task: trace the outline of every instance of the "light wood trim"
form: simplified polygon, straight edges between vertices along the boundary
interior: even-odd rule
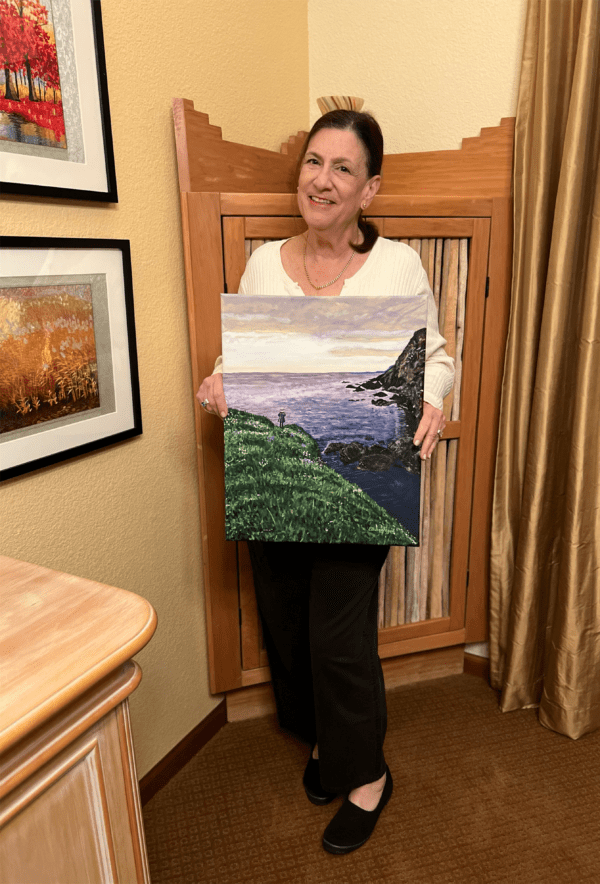
[[[43,792],[60,779],[66,771],[73,767],[87,756],[92,756],[97,764],[98,744],[98,739],[95,735],[78,742],[77,746],[68,752],[64,752],[50,767],[49,772],[43,777],[39,778],[33,777],[30,782],[23,788],[14,790],[14,794],[10,796],[8,802],[4,802],[0,810],[0,828],[5,825]],[[107,820],[105,793],[102,789],[102,796],[104,808],[104,816]]]
[[[383,222],[383,235],[388,238],[400,238],[422,239],[426,242],[433,238],[470,238],[473,233],[473,218],[420,218],[386,217]]]
[[[405,685],[462,673],[464,662],[464,645],[433,649],[382,660],[382,667],[386,691]],[[235,691],[228,692],[226,696],[228,722],[241,721],[276,713],[276,707],[271,683],[257,683]]]
[[[222,192],[220,196],[220,208],[223,216],[234,215],[249,216],[281,216],[298,217],[299,213],[296,194],[270,193],[228,193]]]
[[[379,632],[379,642],[380,654],[382,648],[387,644],[407,639],[420,637],[449,631],[451,627],[450,617],[441,617],[433,619],[425,619],[410,623],[399,624],[393,627],[389,627],[384,629]]]
[[[215,416],[204,413],[198,402],[194,400],[198,454],[199,494],[202,537],[203,567],[207,621],[212,626],[207,631],[210,685],[213,694],[241,685],[241,656],[239,634],[236,544],[225,540],[223,425]],[[182,220],[184,232],[184,246],[193,386],[196,391],[203,378],[212,373],[216,358],[221,352],[220,294],[224,291],[223,260],[219,195],[210,193],[182,194]]]
[[[237,293],[240,281],[246,267],[245,244],[245,228],[244,217],[224,217],[222,221],[226,292],[231,293]]]
[[[461,149],[452,150],[386,155],[383,164],[380,194],[415,194],[436,197],[440,195],[451,196],[508,197],[511,190],[514,132],[515,118],[504,118],[498,127],[483,128],[478,137],[463,139]]]
[[[190,174],[187,144],[186,119],[186,113],[193,110],[193,102],[187,99],[178,98],[173,100],[173,114],[175,133],[179,185],[180,191],[191,191]]]
[[[508,330],[512,273],[512,201],[509,197],[494,199],[491,227],[489,268],[489,292],[486,300],[483,339],[483,355],[481,367],[480,404],[475,455],[474,489],[469,567],[469,581],[465,619],[467,642],[486,641],[488,636],[489,565],[493,491],[505,346]]]
[[[296,156],[293,150],[285,154],[223,140],[220,128],[210,124],[208,116],[195,110],[190,100],[173,99],[173,109],[178,159],[182,153],[185,157],[180,182],[180,191],[219,193],[225,191],[246,192],[289,192],[293,189]]]
[[[208,116],[195,110],[192,101],[174,98],[173,108],[176,130],[178,161],[181,155],[180,190],[202,192],[251,192],[292,193],[295,189],[294,175],[298,153],[304,141],[305,133],[301,131],[284,145],[279,153],[223,140],[220,128],[210,124]],[[444,196],[502,197],[510,195],[514,133],[514,118],[502,119],[499,126],[482,129],[479,136],[464,139],[460,149],[454,150],[388,155],[384,157],[381,194],[416,194],[433,197]]]
[[[460,198],[410,196],[378,196],[374,198],[369,207],[368,217],[375,216],[430,218],[490,217],[493,203],[491,199],[479,199],[474,197]],[[299,216],[296,193],[242,193],[224,192],[219,195],[222,215],[261,216]]]
[[[490,199],[475,197],[449,197],[437,195],[425,197],[420,194],[416,197],[416,191],[411,191],[406,194],[391,195],[379,193],[369,206],[369,215],[397,217],[434,218],[444,219],[459,218],[490,217],[492,203]]]
[[[270,671],[268,665],[266,666],[261,666],[252,670],[244,670],[242,674],[242,686],[246,687],[261,683],[270,680]]]
[[[3,658],[0,703],[0,753],[4,753],[17,742],[46,722],[59,711],[82,696],[99,681],[121,666],[148,642],[156,627],[156,613],[147,601],[127,591],[6,557],[0,555],[0,594],[5,615],[0,624],[0,654]],[[59,631],[56,627],[57,619],[61,626]]]
[[[245,220],[245,235],[247,239],[287,239],[306,231],[306,226],[303,220],[299,217],[278,217],[249,216]]]
[[[227,715],[227,722],[234,722],[262,717],[276,712],[275,700],[271,683],[265,682],[226,693]]]
[[[379,649],[379,655],[382,660],[386,658],[409,654],[431,649],[456,645],[463,645],[465,641],[465,628],[454,631],[421,636],[381,645]]]
[[[128,702],[122,704],[115,709],[116,720],[119,736],[119,742],[125,790],[125,795],[128,812],[127,816],[131,832],[131,841],[138,881],[150,882],[150,873],[145,838],[145,833],[138,782]]]
[[[145,850],[141,813],[131,816],[131,803],[126,796],[127,782],[136,793],[137,785],[128,765],[133,752],[130,729],[123,730],[118,727],[119,711],[127,706],[127,700],[109,712],[30,775],[0,800],[0,812],[2,844],[0,865],[6,880],[40,881],[88,880],[90,872],[96,869],[95,880],[149,884],[148,866],[142,855]],[[72,835],[79,827],[80,836],[72,842]],[[123,739],[128,740],[128,749],[124,752]],[[10,763],[3,757],[2,769]],[[136,851],[140,852],[140,860],[136,862]]]
[[[476,219],[471,244],[465,322],[466,333],[462,364],[461,415],[465,415],[461,422],[461,436],[457,459],[456,488],[461,489],[461,494],[456,497],[452,538],[453,556],[452,554],[450,612],[452,624],[451,628],[455,630],[464,625],[465,591],[467,576],[473,490],[473,466],[475,450],[482,350],[482,336],[485,305],[485,286],[488,265],[490,225],[489,219]]]
[[[141,680],[141,668],[133,661],[128,661],[117,672],[113,673],[93,687],[75,702],[5,752],[2,756],[3,772],[0,778],[0,799],[33,774],[49,760],[100,720],[133,692]]]
[[[392,690],[398,687],[462,673],[464,664],[464,652],[462,644],[453,647],[436,649],[382,660],[382,667],[386,691]]]

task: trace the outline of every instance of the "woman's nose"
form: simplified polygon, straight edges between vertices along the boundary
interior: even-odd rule
[[[330,184],[330,169],[324,164],[319,167],[319,171],[317,175],[314,180],[314,183],[318,186],[322,188],[327,188]]]

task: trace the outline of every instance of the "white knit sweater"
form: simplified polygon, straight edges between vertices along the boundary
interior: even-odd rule
[[[443,350],[446,342],[439,332],[437,313],[427,276],[417,253],[407,245],[378,237],[366,261],[356,274],[345,280],[341,293],[345,296],[407,296],[426,294],[428,301],[425,378],[424,383],[424,399],[436,408],[441,408],[445,397],[452,387],[454,376],[454,360]],[[281,247],[286,240],[267,242],[254,252],[249,260],[239,286],[239,293],[251,295],[278,295],[305,296],[300,286],[289,277],[285,271],[281,259]],[[222,371],[220,357],[214,371]]]

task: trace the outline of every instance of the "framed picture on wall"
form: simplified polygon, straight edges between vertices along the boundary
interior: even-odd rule
[[[110,119],[100,0],[0,0],[0,188],[3,193],[113,202],[118,202]]]
[[[0,256],[0,481],[142,434],[129,240],[109,240],[24,237],[3,237]]]
[[[225,511],[227,539],[376,544],[414,546],[419,544],[421,459],[412,441],[421,416],[426,344],[427,303],[424,295],[405,297],[339,297],[331,298],[224,294],[222,300],[223,383],[229,412],[225,420]]]

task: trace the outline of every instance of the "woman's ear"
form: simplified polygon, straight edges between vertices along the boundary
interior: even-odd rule
[[[363,201],[363,206],[366,202],[367,208],[370,203],[377,193],[380,187],[381,181],[381,176],[377,175],[372,177],[367,183],[365,190]]]

